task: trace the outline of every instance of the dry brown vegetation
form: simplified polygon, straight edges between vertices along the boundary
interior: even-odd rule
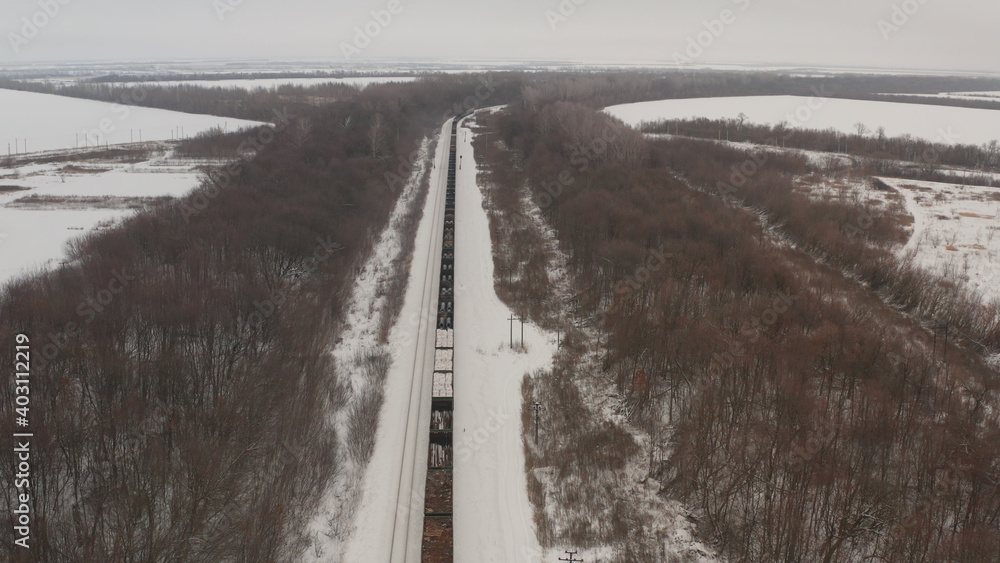
[[[191,196],[135,216],[121,226],[74,242],[68,262],[57,270],[13,281],[0,295],[0,340],[10,343],[17,332],[30,335],[33,349],[32,394],[34,548],[16,551],[8,534],[0,543],[10,561],[68,562],[147,561],[294,561],[305,544],[302,524],[337,471],[338,455],[368,456],[372,445],[363,439],[371,432],[355,430],[350,452],[340,452],[326,421],[344,405],[345,389],[329,357],[353,274],[387,220],[398,194],[384,179],[453,106],[478,86],[476,78],[450,78],[402,89],[370,90],[362,97],[305,114],[313,123],[308,135],[287,127],[255,153],[213,175]],[[374,400],[362,402],[354,414],[360,425],[371,423]],[[386,358],[366,358],[371,377],[384,379]],[[372,144],[372,123],[393,133]],[[0,401],[12,403],[13,386],[2,387]],[[0,478],[12,483],[12,465],[3,465]],[[9,513],[14,500],[9,489],[3,499]]]
[[[995,141],[986,145],[934,143],[910,136],[891,137],[882,132],[844,134],[832,129],[825,130],[791,129],[784,125],[776,126],[744,122],[740,120],[713,120],[702,118],[685,120],[667,120],[643,125],[642,130],[648,133],[667,133],[679,136],[776,146],[860,157],[860,165],[873,174],[887,175],[899,171],[914,179],[931,180],[942,177],[941,167],[952,166],[990,172],[1000,171],[1000,145]],[[972,178],[977,185],[1000,186],[1000,182],[991,176],[979,175]]]
[[[51,196],[33,195],[20,198],[5,205],[8,207],[32,209],[141,209],[148,206],[170,202],[171,197],[124,197],[102,196]]]
[[[526,435],[530,490],[543,545],[619,545],[630,542],[654,555],[661,540],[645,531],[642,513],[602,501],[625,495],[597,491],[641,458],[664,498],[682,500],[692,511],[702,536],[732,561],[989,561],[1000,549],[1000,427],[996,420],[998,377],[984,357],[1000,349],[996,311],[983,309],[952,284],[898,263],[890,249],[907,236],[900,214],[847,201],[813,200],[795,190],[795,178],[808,171],[802,157],[777,155],[765,160],[736,190],[719,185],[754,154],[701,141],[680,139],[644,144],[636,162],[627,143],[575,165],[578,141],[621,126],[583,106],[528,103],[496,119],[494,142],[516,165],[496,190],[516,192],[529,185],[569,259],[570,273],[579,292],[574,319],[601,318],[602,360],[598,366],[562,358],[555,371],[526,381],[525,410],[540,396],[548,407],[546,433],[536,449]],[[627,428],[643,430],[644,447],[635,447],[620,426],[596,422],[592,389],[609,387],[616,395],[600,407],[617,411]],[[575,179],[553,198],[546,187],[568,169]],[[670,257],[656,269],[648,268],[653,250]],[[530,296],[534,290],[525,286],[506,295]]]

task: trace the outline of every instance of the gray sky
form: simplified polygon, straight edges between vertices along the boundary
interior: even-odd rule
[[[560,0],[396,0],[400,9],[384,27],[374,21],[371,11],[387,10],[391,0],[13,0],[2,0],[0,64],[63,60],[137,60],[238,58],[321,59],[334,63],[346,61],[342,44],[358,46],[349,61],[404,58],[562,60],[597,62],[672,62],[676,53],[697,64],[748,63],[986,71],[1000,73],[1000,35],[995,28],[1000,19],[1000,1],[979,0],[561,0],[567,15],[549,21],[559,10]],[[715,24],[716,37],[703,24],[720,19],[724,10],[731,10],[730,23]],[[44,23],[33,37],[21,19],[26,17]],[[39,3],[62,4],[54,17],[45,16]],[[367,26],[374,36],[358,38],[355,29]],[[900,8],[893,23],[894,5]]]

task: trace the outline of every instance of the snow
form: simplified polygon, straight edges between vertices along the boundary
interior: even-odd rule
[[[435,355],[435,362],[434,369],[437,371],[452,369],[453,361],[453,350],[436,350]]]
[[[22,206],[15,202],[29,196],[56,196],[70,199],[84,197],[136,198],[179,197],[197,187],[199,175],[195,167],[197,161],[171,160],[170,149],[164,146],[150,161],[134,164],[88,161],[25,165],[15,168],[0,168],[0,186],[15,186],[29,189],[22,191],[0,193],[0,285],[20,275],[58,265],[66,256],[66,244],[76,238],[109,226],[133,214],[134,210],[127,208],[93,209],[86,206],[61,205],[44,207],[36,205]],[[90,172],[69,172],[66,167]]]
[[[440,348],[453,347],[454,343],[454,331],[450,329],[441,329],[437,331],[437,339],[436,346]]]
[[[453,373],[449,372],[442,372],[440,373],[434,373],[433,379],[432,392],[433,397],[443,398],[454,397]]]
[[[131,106],[46,94],[0,89],[0,151],[9,144],[11,153],[20,153],[67,149],[83,147],[87,137],[90,144],[121,144],[139,140],[140,133],[142,141],[169,140],[179,135],[182,127],[184,137],[190,137],[216,127],[221,127],[231,131],[263,124],[259,122]]]
[[[556,337],[529,324],[525,326],[526,351],[511,351],[505,343],[510,332],[505,320],[512,313],[500,301],[493,290],[493,268],[488,221],[476,183],[477,175],[471,143],[460,134],[458,150],[465,165],[458,173],[456,204],[456,285],[455,318],[457,331],[437,331],[434,324],[443,215],[444,176],[438,172],[446,169],[450,121],[442,129],[435,169],[430,176],[432,190],[417,236],[410,282],[400,321],[389,336],[395,347],[375,450],[362,482],[362,495],[353,532],[345,547],[343,561],[420,561],[424,483],[426,476],[431,394],[455,392],[454,543],[456,561],[523,561],[541,554],[533,527],[533,510],[528,500],[520,422],[521,380],[524,374],[550,365]],[[454,338],[454,381],[448,382],[445,374],[433,374],[437,354],[432,353],[434,343]],[[338,561],[328,555],[315,560]]]
[[[509,316],[513,313],[499,299],[494,290],[494,275],[490,231],[481,193],[477,186],[477,169],[471,144],[474,136],[459,133],[458,151],[464,166],[457,173],[456,213],[456,277],[455,392],[454,445],[455,449],[454,500],[455,561],[509,562],[538,560],[541,553],[533,525],[533,509],[528,499],[521,425],[521,382],[524,374],[550,367],[556,348],[556,334],[544,332],[532,324],[525,324],[525,352],[509,350]]]
[[[1000,228],[1000,189],[888,178],[881,179],[896,189],[904,197],[908,212],[914,216],[913,234],[899,254],[920,266],[949,279],[962,281],[970,289],[980,293],[984,301],[1000,300]]]
[[[65,255],[65,246],[68,241],[106,225],[123,215],[121,211],[107,210],[68,211],[64,210],[25,210],[0,208],[0,285],[22,274],[27,274],[57,265]],[[1,200],[10,200],[9,196]]]
[[[380,418],[374,452],[360,483],[360,500],[350,533],[343,546],[343,558],[337,558],[337,552],[306,561],[334,562],[419,560],[422,531],[424,486],[426,477],[431,411],[430,402],[433,370],[439,264],[444,217],[444,179],[441,163],[448,153],[449,121],[442,126],[436,153],[437,165],[430,175],[430,190],[416,237],[406,295],[399,320],[389,333],[393,360],[386,382],[385,397]],[[324,505],[336,515],[336,498]],[[358,488],[358,483],[352,482],[349,487]]]
[[[899,136],[907,134],[935,142],[958,142],[968,144],[981,144],[1000,138],[1000,111],[983,109],[873,101],[793,96],[750,96],[736,97],[673,99],[620,105],[607,107],[604,111],[632,126],[638,126],[642,123],[668,119],[708,118],[713,119],[736,119],[740,113],[747,114],[749,122],[776,125],[784,121],[791,126],[818,129],[832,128],[844,133],[856,133],[855,123],[864,122],[872,132],[883,125],[888,136]]]
[[[290,78],[256,79],[202,80],[190,80],[122,83],[127,86],[141,87],[146,86],[152,87],[193,86],[207,88],[220,88],[234,90],[238,89],[251,90],[259,88],[273,90],[283,86],[296,86],[307,87],[325,84],[343,84],[363,89],[373,85],[391,83],[404,83],[414,81],[417,77],[361,77],[339,78]]]
[[[335,359],[338,378],[348,379],[352,394],[348,406],[335,415],[334,425],[345,450],[351,402],[377,386],[356,364],[356,357],[369,354],[385,354],[393,359],[386,380],[378,427],[370,430],[376,433],[375,451],[365,465],[343,456],[342,470],[324,495],[318,511],[307,527],[313,542],[301,560],[318,562],[387,561],[397,549],[420,548],[420,542],[393,544],[395,516],[404,520],[403,528],[419,533],[419,520],[406,526],[405,519],[420,514],[421,507],[410,502],[417,490],[422,496],[428,438],[427,432],[416,432],[430,427],[430,378],[432,356],[426,352],[433,344],[433,319],[419,313],[435,286],[426,283],[423,275],[431,270],[439,251],[432,251],[431,235],[436,232],[439,245],[444,214],[429,212],[440,199],[432,196],[427,198],[414,249],[411,276],[399,320],[390,332],[389,345],[380,341],[379,332],[382,316],[388,313],[388,303],[382,289],[395,274],[393,264],[403,251],[397,227],[418,194],[428,162],[429,143],[428,139],[423,145],[411,176],[352,291],[340,339],[331,352]],[[414,365],[420,365],[427,382],[414,378]]]

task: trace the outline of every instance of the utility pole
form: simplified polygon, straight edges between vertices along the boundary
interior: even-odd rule
[[[944,343],[942,351],[943,360],[946,370],[948,366],[948,357],[947,353],[948,345],[948,341],[949,323],[946,322],[944,329]]]
[[[513,349],[513,323],[515,319],[514,315],[512,314],[511,313],[510,320],[510,348]]]
[[[524,324],[525,320],[523,316],[519,319],[521,323],[521,346],[523,349],[524,345]]]
[[[539,401],[535,401],[532,409],[534,410],[535,418],[535,443],[537,447],[539,435],[539,423],[540,411],[546,410]]]
[[[585,561],[582,559],[578,559],[575,557],[578,552],[574,550],[572,551],[566,550],[565,553],[570,556],[567,558],[562,558],[564,557],[559,558],[559,561],[563,561],[571,563],[582,563]]]

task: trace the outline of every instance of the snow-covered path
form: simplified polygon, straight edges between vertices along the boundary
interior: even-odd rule
[[[532,521],[533,510],[528,498],[521,430],[521,381],[524,374],[550,366],[555,349],[555,335],[543,332],[533,325],[525,324],[524,333],[527,353],[515,353],[509,349],[511,311],[499,300],[494,290],[492,250],[488,219],[476,181],[477,173],[472,146],[473,134],[460,127],[458,138],[458,153],[463,166],[457,173],[456,214],[455,390],[454,549],[456,562],[538,562],[541,553]],[[516,323],[514,339],[520,340],[520,323]]]

